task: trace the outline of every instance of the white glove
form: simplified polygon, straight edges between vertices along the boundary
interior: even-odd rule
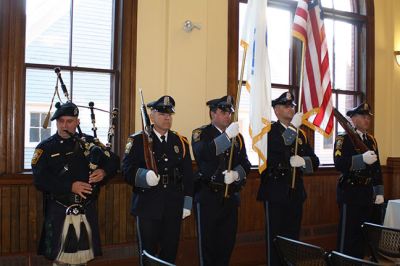
[[[239,123],[237,122],[233,122],[227,127],[229,128],[226,128],[225,132],[229,139],[231,139],[235,137],[239,134]]]
[[[362,154],[363,161],[367,164],[370,165],[376,162],[377,160],[377,156],[374,151],[369,150]]]
[[[238,181],[239,179],[239,174],[238,172],[233,170],[229,171],[226,170],[223,172],[224,176],[224,183],[228,185],[234,182],[234,181]]]
[[[182,220],[183,219],[184,219],[189,216],[191,215],[191,210],[190,210],[183,208]]]
[[[302,124],[302,120],[303,114],[302,112],[297,112],[293,117],[290,123],[295,127],[297,128]]]
[[[146,173],[146,181],[149,186],[155,186],[159,183],[160,177],[156,175],[154,171],[150,170]]]
[[[384,196],[382,195],[377,195],[375,200],[375,204],[380,204],[384,203]]]
[[[298,155],[295,155],[290,157],[290,165],[293,167],[301,167],[305,166],[305,161],[303,157],[302,159],[302,157]]]

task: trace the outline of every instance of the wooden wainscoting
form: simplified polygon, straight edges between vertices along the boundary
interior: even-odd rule
[[[0,176],[0,256],[0,260],[14,257],[20,259],[25,256],[31,265],[43,265],[43,259],[34,255],[36,250],[43,220],[42,193],[37,191],[32,183],[32,175],[28,174]],[[106,186],[101,191],[98,203],[99,220],[102,243],[104,247],[104,256],[90,265],[107,265],[110,261],[123,260],[130,262],[137,260],[135,226],[133,217],[129,214],[131,194],[131,188],[123,182],[122,177],[116,177]],[[335,201],[336,197],[336,182],[338,174],[333,168],[321,169],[312,176],[305,177],[304,181],[308,196],[304,206],[301,239],[307,242],[319,245],[328,250],[334,249],[336,244],[336,230],[338,219],[338,209]],[[253,170],[249,175],[247,184],[241,193],[241,206],[239,212],[239,226],[236,245],[232,259],[232,265],[261,265],[265,263],[264,220],[264,212],[262,203],[255,200],[260,180],[257,171]],[[181,243],[177,261],[179,265],[197,265],[197,242],[194,217],[192,214],[182,225]],[[387,165],[383,167],[386,191],[385,192],[386,199],[400,198],[400,158],[389,158]]]

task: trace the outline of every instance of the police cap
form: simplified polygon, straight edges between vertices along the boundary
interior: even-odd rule
[[[350,117],[351,117],[357,114],[364,115],[368,115],[372,116],[373,114],[372,115],[371,109],[368,103],[363,103],[358,106],[354,108],[347,111],[346,115]]]
[[[209,106],[210,110],[214,111],[218,108],[225,112],[233,112],[235,111],[233,105],[234,105],[234,101],[232,96],[228,95],[217,99],[209,100],[206,104]]]
[[[69,101],[63,104],[62,104],[59,102],[56,103],[55,106],[57,110],[56,110],[51,119],[51,121],[57,119],[62,116],[70,116],[77,117],[79,114],[79,110],[77,106],[73,103]]]
[[[157,100],[149,103],[147,105],[151,110],[155,110],[161,113],[171,113],[169,114],[175,113],[175,108],[174,110],[175,105],[175,101],[174,100],[171,96],[166,95],[161,97]]]
[[[294,95],[290,92],[286,92],[282,94],[277,98],[273,100],[272,101],[272,107],[275,107],[277,105],[287,105],[296,106],[296,104],[294,102]]]

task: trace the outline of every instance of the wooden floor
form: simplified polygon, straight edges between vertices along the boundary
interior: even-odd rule
[[[138,265],[138,261],[136,247],[132,244],[104,248],[104,255],[92,261],[87,266],[134,266]],[[230,266],[254,266],[265,265],[265,253],[264,242],[260,243],[256,243],[237,245],[232,255]],[[51,266],[52,264],[41,256],[26,253],[24,254],[18,254],[10,256],[0,256],[0,266]],[[187,245],[181,245],[178,254],[176,264],[179,265],[191,266],[191,265],[195,266],[199,265],[197,251],[194,249],[195,243],[190,243],[190,241],[185,241]]]
[[[235,246],[230,263],[231,266],[257,266],[266,265],[265,245],[264,238],[264,232],[251,233],[243,234],[237,237]],[[138,266],[137,247],[135,243],[126,243],[122,244],[103,247],[103,255],[90,262],[87,266],[105,266],[109,265],[116,266]],[[23,253],[19,254],[13,254],[0,256],[0,266],[50,266],[53,264],[44,258],[33,253]],[[180,243],[176,263],[179,266],[195,266],[199,265],[196,239],[182,239]],[[332,234],[328,237],[322,238],[310,238],[306,236],[307,230],[303,230],[301,241],[323,247],[327,252],[335,248],[335,238],[336,234]]]

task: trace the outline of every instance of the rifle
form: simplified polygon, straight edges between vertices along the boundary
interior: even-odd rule
[[[157,164],[156,166],[156,161],[153,155],[153,138],[151,134],[153,130],[151,126],[150,119],[145,105],[143,96],[142,89],[139,89],[140,96],[141,100],[141,113],[143,134],[143,139],[144,155],[147,168],[154,171],[156,175],[158,175]]]
[[[354,146],[357,152],[361,154],[369,150],[369,149],[361,139],[360,139],[358,134],[354,128],[351,124],[337,109],[333,107],[334,115],[339,123],[344,129],[350,138],[350,139]]]

